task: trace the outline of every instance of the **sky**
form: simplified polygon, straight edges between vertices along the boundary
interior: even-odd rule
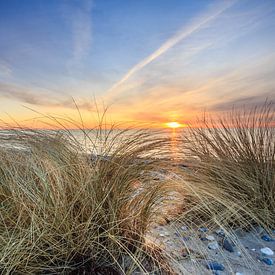
[[[79,110],[86,127],[92,127],[95,113],[108,107],[107,115],[110,120],[116,122],[145,123],[154,127],[163,127],[166,122],[177,121],[183,125],[194,122],[204,111],[215,115],[228,111],[234,106],[241,108],[263,103],[266,99],[275,100],[275,0],[266,1],[240,0],[225,1],[219,0],[86,0],[0,0],[0,124],[6,123],[25,125],[29,127],[44,127],[41,118],[47,115],[53,117],[80,119]]]

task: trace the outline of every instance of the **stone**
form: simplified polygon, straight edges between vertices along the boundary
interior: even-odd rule
[[[209,230],[205,227],[200,227],[198,230],[198,231],[203,232],[207,232]]]
[[[216,241],[212,242],[211,241],[208,245],[208,248],[212,250],[215,250],[219,248],[218,242]]]
[[[188,229],[188,227],[186,226],[181,226],[181,230],[183,231],[187,231]]]
[[[271,256],[275,253],[268,247],[263,247],[265,248],[261,248],[260,250],[262,253],[263,254],[267,256]]]
[[[214,232],[218,235],[221,236],[225,236],[224,230],[222,229],[218,229]]]
[[[264,235],[260,238],[263,240],[268,242],[275,241],[268,235]]]
[[[232,253],[233,251],[234,253],[234,247],[232,242],[227,239],[224,239],[223,244],[222,242],[222,247],[226,250]]]
[[[241,257],[241,255],[242,255],[240,251],[238,251],[237,254],[237,256]]]
[[[202,241],[206,241],[209,240],[205,237],[201,237],[200,240]]]
[[[206,264],[207,269],[212,270],[218,271],[222,271],[225,270],[225,267],[221,264],[217,262],[213,261],[209,262]]]
[[[240,272],[236,272],[235,275],[242,275],[244,274]]]
[[[214,236],[210,235],[206,235],[205,238],[210,241],[215,241],[215,240]]]
[[[265,264],[269,265],[273,265],[274,263],[272,259],[270,258],[263,258],[262,260]]]

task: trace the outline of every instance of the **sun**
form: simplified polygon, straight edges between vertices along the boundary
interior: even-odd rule
[[[170,128],[178,128],[182,126],[180,123],[176,122],[170,122],[166,123],[166,126]]]

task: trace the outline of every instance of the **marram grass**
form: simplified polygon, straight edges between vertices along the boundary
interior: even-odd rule
[[[20,146],[20,150],[4,146],[0,147],[0,256],[0,271],[4,274],[16,273],[21,274],[96,274],[130,274],[134,271],[139,271],[144,273],[157,271],[161,272],[162,266],[145,245],[143,236],[156,215],[167,190],[164,183],[151,183],[151,172],[157,169],[161,166],[154,161],[149,162],[136,161],[142,154],[155,155],[164,140],[152,138],[143,132],[136,132],[114,149],[107,147],[106,143],[102,154],[106,153],[109,157],[94,159],[81,150],[81,145],[57,133],[14,130],[8,141]]]
[[[0,272],[4,274],[160,274],[173,273],[170,263],[177,264],[177,260],[170,255],[166,255],[162,249],[146,242],[146,232],[165,212],[170,213],[167,221],[180,220],[195,230],[196,226],[205,225],[210,228],[222,228],[227,232],[231,232],[232,227],[240,226],[244,228],[259,224],[268,229],[274,225],[275,195],[275,159],[274,112],[272,103],[248,112],[241,112],[234,111],[218,120],[204,119],[198,128],[190,128],[189,134],[183,139],[184,152],[189,151],[194,161],[192,166],[185,169],[175,167],[172,161],[164,161],[159,159],[166,151],[170,141],[144,131],[107,130],[101,125],[97,131],[89,132],[82,130],[85,139],[96,150],[96,155],[87,154],[69,130],[58,132],[15,130],[1,137],[0,160]],[[153,179],[161,170],[165,170],[168,176],[162,180]]]
[[[201,202],[201,207],[205,211],[204,217],[211,216],[224,224],[230,224],[247,225],[260,224],[268,228],[269,227],[275,226],[275,127],[275,110],[273,102],[266,102],[264,105],[249,109],[238,110],[234,109],[230,112],[218,118],[205,117],[199,121],[199,127],[189,128],[189,132],[183,139],[183,145],[188,152],[196,159],[192,173],[188,173],[188,182],[196,191]]]

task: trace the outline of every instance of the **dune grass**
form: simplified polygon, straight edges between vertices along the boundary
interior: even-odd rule
[[[198,127],[190,127],[188,133],[183,139],[183,145],[186,151],[196,160],[193,168],[193,172],[187,174],[188,181],[197,194],[197,200],[199,200],[198,212],[208,219],[212,218],[222,224],[250,226],[257,223],[267,227],[275,227],[275,130],[274,126],[275,118],[275,111],[274,104],[270,102],[266,102],[263,106],[259,106],[251,109],[245,109],[241,110],[234,109],[230,112],[218,118],[214,119],[206,116],[198,122]]]
[[[144,236],[149,225],[153,222],[168,189],[164,182],[152,182],[152,172],[161,168],[161,163],[153,158],[158,154],[159,148],[166,145],[163,139],[153,138],[144,131],[130,132],[126,141],[120,141],[126,130],[111,135],[109,131],[100,128],[96,133],[96,138],[101,138],[100,157],[90,157],[69,131],[65,133],[26,130],[16,129],[9,135],[2,139],[0,150],[0,251],[0,271],[4,274],[16,273],[29,274],[131,274],[135,271],[146,273],[164,269],[165,261],[163,256],[161,264],[155,256],[157,252],[145,246]],[[136,161],[145,154],[150,161]],[[13,147],[5,147],[5,142],[12,143]],[[91,138],[84,130],[83,131],[84,138]],[[90,143],[95,144],[93,138]],[[14,149],[14,145],[21,149]]]
[[[0,272],[4,274],[16,273],[21,274],[134,274],[138,272],[149,274],[172,273],[171,264],[175,259],[150,242],[146,242],[146,234],[150,226],[168,213],[166,222],[179,220],[190,227],[197,234],[196,227],[203,225],[222,228],[229,233],[236,225],[244,227],[259,224],[267,228],[274,226],[275,194],[275,132],[271,125],[274,121],[274,108],[272,104],[267,103],[260,108],[241,112],[234,110],[229,114],[218,119],[204,118],[199,127],[189,129],[189,134],[183,138],[184,155],[189,152],[194,160],[192,167],[182,168],[171,161],[160,160],[168,151],[169,140],[145,131],[119,130],[112,126],[107,129],[101,121],[97,130],[85,130],[83,125],[79,125],[85,145],[90,146],[92,153],[87,151],[71,131],[64,124],[59,124],[62,131],[43,131],[25,130],[18,128],[1,135],[0,160]],[[155,176],[162,170],[166,171],[168,176],[162,180],[155,180]]]

